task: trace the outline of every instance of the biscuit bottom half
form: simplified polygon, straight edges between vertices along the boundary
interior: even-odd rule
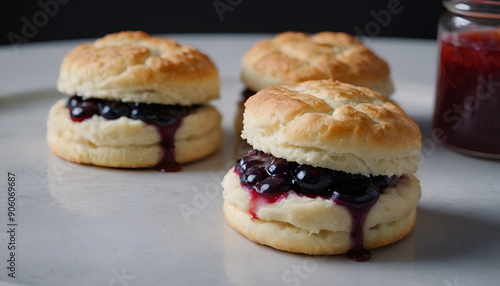
[[[136,120],[124,117],[112,120],[108,120],[96,115],[81,122],[72,121],[68,110],[65,106],[65,99],[61,99],[50,110],[47,123],[47,142],[51,150],[61,158],[78,163],[120,168],[151,168],[159,164],[163,157],[163,153],[161,145],[161,139],[155,127],[140,120]],[[176,163],[187,163],[207,156],[216,151],[222,142],[221,117],[218,111],[212,105],[204,105],[182,119],[182,123],[175,133],[174,140],[174,158]]]
[[[353,248],[351,233],[353,227],[353,220],[347,208],[335,203],[332,199],[314,198],[298,195],[292,192],[285,198],[274,203],[258,203],[257,208],[247,189],[241,186],[238,175],[231,169],[224,178],[222,184],[224,188],[224,202],[223,209],[226,220],[237,231],[252,241],[284,251],[314,255],[327,255],[344,254]],[[398,241],[410,233],[416,224],[417,212],[417,203],[421,196],[420,183],[414,175],[408,175],[393,187],[382,190],[377,201],[370,210],[363,225],[363,245],[365,249],[370,249],[383,246]],[[257,209],[256,216],[249,212],[250,208]]]

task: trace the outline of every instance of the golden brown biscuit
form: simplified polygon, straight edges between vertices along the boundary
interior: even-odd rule
[[[283,84],[267,88],[250,97],[245,104],[243,138],[256,149],[303,164],[308,164],[353,173],[383,175],[401,175],[407,173],[414,173],[420,163],[421,134],[418,125],[398,106],[372,90],[344,83],[327,80],[321,80],[292,84]]]
[[[367,87],[377,91],[386,97],[393,93],[393,87],[390,77],[390,69],[386,62],[380,58],[360,42],[350,35],[343,33],[323,32],[311,35],[297,32],[284,32],[271,39],[262,40],[255,44],[243,57],[241,78],[248,88],[254,91],[258,91],[269,86],[282,83],[292,83],[310,80],[331,79]]]
[[[192,46],[182,45],[171,39],[158,38],[140,31],[128,31],[108,35],[91,43],[85,43],[78,46],[69,52],[62,62],[58,84],[58,91],[70,95],[77,94],[81,96],[119,100],[126,102],[135,102],[188,105],[206,102],[211,99],[219,98],[219,81],[217,69],[209,58]]]
[[[47,142],[54,153],[65,159],[76,162],[110,167],[133,168],[156,167],[161,170],[170,171],[180,170],[179,164],[200,159],[214,152],[222,143],[221,117],[218,111],[209,104],[209,100],[219,98],[219,79],[216,67],[207,56],[191,46],[182,46],[172,39],[157,38],[140,31],[127,31],[108,35],[91,43],[81,44],[68,53],[62,62],[58,83],[58,90],[70,96],[65,106],[64,100],[58,101],[50,111],[47,126]]]
[[[272,204],[263,204],[257,211],[258,219],[254,219],[249,212],[251,202],[250,193],[241,186],[239,178],[231,169],[225,177],[222,183],[224,190],[224,215],[230,225],[243,235],[256,242],[286,251],[316,255],[344,254],[352,247],[350,235],[353,223],[351,216],[345,207],[335,204],[330,200],[319,197],[313,198],[293,194],[278,203]],[[416,207],[421,195],[419,182],[412,174],[393,188],[383,190],[378,200],[372,208],[363,227],[364,241],[364,247],[368,249],[383,246],[399,240],[411,232],[416,222]]]
[[[245,104],[242,136],[254,149],[243,155],[237,161],[235,167],[228,171],[223,181],[224,213],[229,224],[250,240],[282,250],[315,255],[338,254],[347,253],[356,260],[364,260],[369,256],[368,249],[390,244],[403,238],[412,230],[416,222],[417,204],[421,196],[420,183],[413,173],[417,170],[420,160],[421,134],[418,126],[401,108],[378,93],[367,88],[331,80],[313,80],[299,83],[282,84],[265,88],[249,98]]]
[[[69,112],[65,105],[65,99],[61,99],[50,109],[47,125],[47,141],[49,146],[55,154],[67,160],[79,163],[96,165],[108,167],[129,168],[145,168],[154,167],[159,164],[163,156],[160,144],[161,139],[155,127],[140,120],[135,120],[125,117],[114,120],[107,120],[97,116],[82,122],[75,122],[70,119]],[[221,116],[213,106],[205,105],[182,119],[182,123],[175,134],[174,141],[174,158],[176,163],[185,163],[205,157],[217,150],[222,141]]]

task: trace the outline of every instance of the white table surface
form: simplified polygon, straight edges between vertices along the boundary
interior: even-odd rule
[[[279,251],[250,242],[227,225],[222,214],[221,179],[242,148],[233,129],[233,121],[242,86],[238,79],[241,55],[257,40],[268,35],[172,35],[167,36],[197,47],[210,55],[219,68],[222,84],[221,99],[213,102],[224,114],[223,126],[225,134],[222,148],[210,158],[186,165],[180,173],[163,173],[152,170],[120,170],[77,165],[60,159],[50,152],[45,142],[45,121],[50,106],[61,96],[55,89],[59,66],[65,53],[83,41],[69,41],[19,45],[17,50],[10,46],[0,46],[0,187],[0,285],[312,285],[437,285],[448,286],[499,285],[500,274],[500,161],[478,159],[453,152],[435,143],[430,136],[436,69],[436,42],[406,39],[367,39],[367,44],[390,63],[396,88],[393,97],[421,127],[424,142],[423,159],[417,174],[424,192],[418,208],[418,222],[413,232],[400,242],[372,251],[372,259],[363,263],[354,262],[342,256],[318,257],[293,254]],[[8,261],[7,172],[15,173],[16,179],[16,279],[8,277]]]

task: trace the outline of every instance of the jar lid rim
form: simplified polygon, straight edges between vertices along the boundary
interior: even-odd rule
[[[455,14],[470,17],[480,18],[495,19],[500,19],[500,1],[490,0],[444,0],[443,4],[447,10]]]

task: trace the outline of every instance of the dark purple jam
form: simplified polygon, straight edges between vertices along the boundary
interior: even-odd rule
[[[112,100],[92,98],[85,98],[75,95],[68,98],[66,105],[70,113],[71,119],[76,122],[81,122],[95,115],[99,115],[106,119],[110,120],[117,119],[123,116],[133,119],[141,120],[150,125],[154,126],[161,137],[162,159],[155,168],[164,172],[175,172],[180,170],[180,166],[175,160],[174,155],[175,149],[174,138],[175,134],[181,123],[183,118],[201,105],[184,106],[176,105],[150,104],[130,102],[124,102]]]
[[[354,261],[360,262],[364,262],[370,259],[371,257],[371,253],[367,250],[363,248],[353,248],[346,253],[346,257]]]
[[[242,91],[243,101],[245,101],[251,96],[255,94],[257,92],[250,90],[252,89],[247,88]]]
[[[258,219],[256,214],[259,205],[277,202],[287,197],[291,191],[299,195],[313,198],[320,197],[324,199],[330,199],[335,203],[347,208],[352,218],[353,226],[350,236],[351,236],[352,249],[345,255],[356,261],[367,261],[370,257],[370,253],[363,247],[363,231],[362,227],[371,208],[379,198],[381,190],[394,186],[401,178],[397,176],[366,176],[338,171],[291,162],[254,149],[239,158],[235,166],[235,172],[240,176],[240,182],[249,192],[251,196],[251,202],[249,210],[254,219]]]

